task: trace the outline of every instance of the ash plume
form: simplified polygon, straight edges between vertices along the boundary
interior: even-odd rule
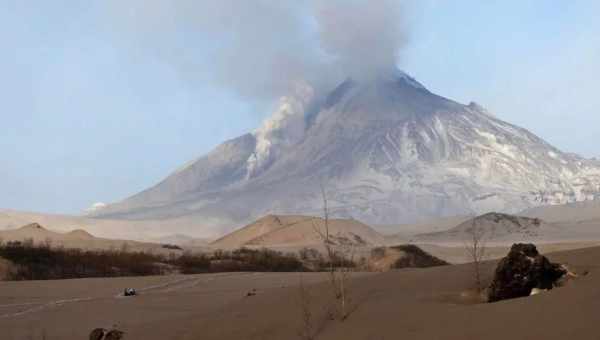
[[[400,16],[401,12],[399,1],[386,0],[370,1],[354,1],[332,0],[318,3],[315,13],[318,24],[321,45],[325,52],[334,57],[343,73],[355,77],[367,77],[383,73],[388,73],[396,68],[398,53],[405,42],[405,35]]]
[[[347,77],[363,77],[393,69],[397,61],[398,52],[406,39],[402,23],[402,9],[398,1],[387,0],[277,1],[260,0],[252,1],[224,0],[132,0],[125,2],[109,0],[105,3],[109,26],[126,46],[145,53],[149,51],[160,60],[167,63],[193,84],[214,84],[223,87],[248,100],[273,101],[295,89],[298,83],[305,83],[316,89],[325,86],[330,87]]]

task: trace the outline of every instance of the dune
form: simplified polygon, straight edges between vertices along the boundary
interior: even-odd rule
[[[324,220],[316,217],[303,216],[270,215],[256,221],[217,240],[210,244],[213,248],[229,249],[238,248],[246,246],[255,247],[284,248],[318,247],[324,242],[320,233],[325,233],[325,227]],[[385,244],[385,238],[369,226],[355,220],[337,219],[330,219],[329,224],[329,231],[332,241],[340,243],[346,243],[362,247],[369,246],[377,246]]]

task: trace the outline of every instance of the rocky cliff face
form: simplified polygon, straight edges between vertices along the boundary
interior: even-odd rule
[[[183,167],[152,188],[95,212],[93,216],[134,219],[167,218],[185,215],[201,217],[207,226],[237,226],[269,213],[288,214],[321,214],[320,182],[325,186],[332,213],[335,217],[354,218],[372,224],[413,222],[422,218],[466,214],[478,214],[490,211],[515,212],[535,206],[596,199],[600,191],[600,163],[562,152],[526,130],[498,119],[476,104],[463,105],[434,94],[412,78],[399,71],[370,81],[359,82],[349,79],[327,94],[315,93],[309,86],[299,86],[296,92],[282,99],[273,116],[254,132],[226,142],[207,155]]]

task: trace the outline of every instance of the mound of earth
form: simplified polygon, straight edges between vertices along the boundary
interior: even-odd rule
[[[417,234],[414,238],[415,242],[425,243],[429,242],[434,243],[463,243],[471,239],[473,231],[483,236],[486,242],[495,243],[517,242],[524,240],[540,240],[551,237],[559,231],[558,227],[548,223],[538,218],[532,218],[492,212],[468,220],[451,229],[445,231],[421,234]]]
[[[91,239],[95,238],[93,235],[86,231],[82,229],[78,229],[74,230],[65,234],[63,234],[67,237],[73,238],[76,239]]]
[[[391,269],[412,268],[425,268],[438,266],[449,265],[449,263],[432,255],[415,245],[410,244],[387,247],[380,247],[372,249],[368,265],[370,270],[381,271],[386,271]]]
[[[306,216],[292,216],[270,215],[250,224],[211,243],[211,247],[222,249],[232,249],[246,246],[261,247],[306,247],[321,244],[323,240],[321,233],[325,234],[325,222],[321,218]],[[372,246],[379,246],[385,243],[384,237],[368,226],[355,220],[337,219],[332,219],[328,222],[330,239],[334,243],[365,247]]]
[[[397,260],[394,265],[394,268],[424,268],[440,266],[449,265],[449,263],[430,254],[423,250],[419,246],[409,244],[405,245],[394,246],[390,248],[394,250],[401,251],[404,255]]]

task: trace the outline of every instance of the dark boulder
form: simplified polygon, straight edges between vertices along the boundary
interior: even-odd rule
[[[119,340],[123,339],[124,333],[124,332],[114,329],[107,333],[105,339],[103,340]]]
[[[89,336],[89,340],[103,340],[105,335],[107,331],[105,329],[101,328],[96,328],[91,332]]]
[[[534,244],[523,244],[519,243],[512,246],[507,256],[500,261],[496,269],[494,278],[488,290],[488,301],[491,302],[520,297],[529,296],[533,288],[544,289],[552,289],[563,275],[567,274],[567,270],[560,264],[551,263],[547,258],[538,253]]]

